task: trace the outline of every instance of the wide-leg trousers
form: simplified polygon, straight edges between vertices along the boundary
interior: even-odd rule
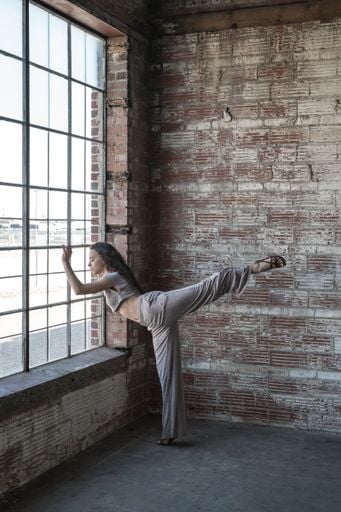
[[[160,381],[163,401],[162,420],[162,438],[176,438],[186,433],[186,426],[181,357],[178,324],[178,320],[184,315],[195,311],[200,307],[210,303],[230,292],[235,292],[239,295],[244,290],[250,275],[250,266],[242,268],[225,268],[196,284],[188,287],[166,292],[156,291],[148,292],[140,296],[139,308],[140,316],[140,324],[147,327],[152,334],[157,370]]]

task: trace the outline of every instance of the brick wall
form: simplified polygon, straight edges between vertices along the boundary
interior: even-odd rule
[[[164,36],[154,41],[152,74],[152,229],[153,287],[167,289],[190,284],[227,264],[245,264],[272,251],[284,254],[289,262],[286,269],[252,278],[243,297],[237,300],[222,299],[181,322],[187,409],[191,416],[340,431],[341,347],[340,280],[341,276],[340,221],[341,162],[340,157],[340,91],[341,19],[325,23],[313,22],[274,27],[248,28]],[[159,410],[159,385],[152,365],[149,372],[152,411]],[[167,6],[180,6],[179,2],[168,2]]]

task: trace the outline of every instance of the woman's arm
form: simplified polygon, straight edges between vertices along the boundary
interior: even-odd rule
[[[82,283],[75,274],[71,266],[71,259],[72,251],[71,247],[67,246],[63,246],[62,260],[67,279],[73,291],[77,295],[92,294],[97,293],[104,290],[109,288],[113,288],[113,284],[110,278],[105,276],[98,280],[88,283]]]

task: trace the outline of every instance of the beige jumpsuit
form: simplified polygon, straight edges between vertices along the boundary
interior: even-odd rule
[[[178,325],[178,321],[183,315],[193,312],[202,306],[210,303],[230,292],[242,293],[249,278],[250,272],[250,266],[242,268],[226,268],[216,273],[194,285],[168,292],[154,291],[143,294],[139,297],[140,323],[148,329],[152,334],[157,370],[161,385],[163,402],[162,421],[162,438],[176,438],[186,433],[186,426],[181,357]]]

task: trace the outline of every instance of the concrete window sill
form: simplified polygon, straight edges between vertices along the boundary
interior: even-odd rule
[[[29,372],[21,373],[0,379],[0,415],[1,421],[5,419],[55,400],[61,396],[104,379],[126,371],[127,355],[121,351],[105,347],[101,347],[63,360],[56,361],[34,369]]]

